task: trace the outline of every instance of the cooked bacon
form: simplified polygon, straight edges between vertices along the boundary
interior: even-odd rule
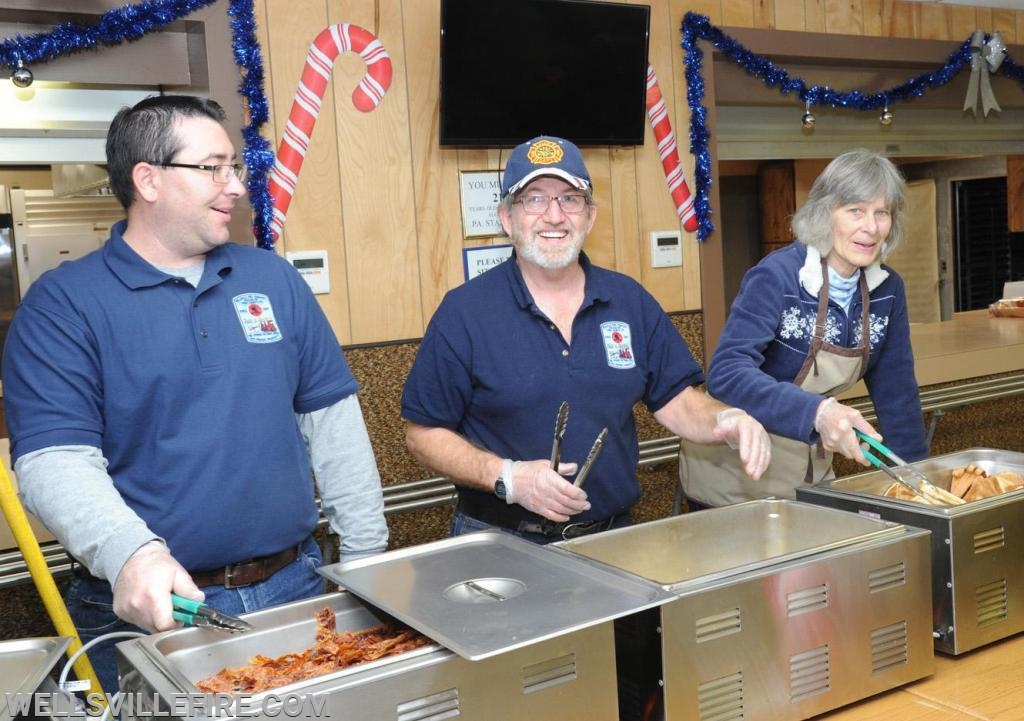
[[[258,655],[250,659],[249,665],[233,668],[225,668],[213,675],[196,683],[196,689],[208,693],[255,693],[294,683],[358,664],[405,652],[430,644],[432,640],[411,629],[394,624],[384,624],[360,631],[336,632],[336,615],[327,607],[316,613],[316,643],[300,653],[290,653],[274,658]]]

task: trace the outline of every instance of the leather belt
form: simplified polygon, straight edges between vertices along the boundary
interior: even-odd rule
[[[202,587],[214,585],[222,585],[226,588],[237,588],[247,586],[265,580],[298,558],[299,546],[297,545],[275,554],[251,559],[211,570],[203,571],[188,571],[196,586]]]
[[[560,538],[566,540],[611,529],[617,520],[617,515],[610,518],[590,521],[578,522],[574,521],[562,522],[554,522],[544,518],[538,523],[524,521],[519,523],[518,532],[541,534],[546,538],[555,539]]]

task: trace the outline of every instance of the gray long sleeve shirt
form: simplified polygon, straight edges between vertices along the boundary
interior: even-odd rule
[[[24,506],[41,519],[70,554],[86,566],[94,575],[108,579],[112,586],[126,560],[143,545],[159,538],[123,500],[107,471],[107,462],[100,449],[92,446],[55,446],[32,452],[18,459],[15,469]],[[351,395],[324,409],[295,417],[308,449],[317,487],[329,525],[339,535],[342,560],[385,550],[388,538],[379,474],[357,396]]]

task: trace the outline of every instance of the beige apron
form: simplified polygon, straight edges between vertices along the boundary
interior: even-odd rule
[[[710,506],[720,506],[758,498],[772,497],[795,498],[795,487],[804,483],[812,484],[833,476],[831,466],[833,453],[824,451],[820,443],[813,445],[772,434],[772,461],[760,480],[754,481],[744,472],[737,451],[723,445],[701,445],[682,440],[680,454],[680,480],[686,496]],[[833,396],[850,388],[858,382],[866,370],[869,356],[869,307],[867,282],[863,271],[860,278],[860,288],[863,305],[861,317],[861,348],[844,348],[824,341],[829,289],[826,259],[822,258],[823,285],[819,295],[819,306],[809,352],[794,383],[809,393]]]

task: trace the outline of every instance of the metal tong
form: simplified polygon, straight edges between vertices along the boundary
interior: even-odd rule
[[[882,471],[896,482],[916,495],[929,503],[937,503],[945,505],[959,505],[966,502],[954,494],[936,486],[922,473],[908,464],[884,445],[870,436],[855,428],[854,431],[858,438],[882,454],[893,462],[896,466],[890,467],[868,450],[862,448],[862,452],[871,464]]]
[[[581,487],[587,476],[594,462],[602,449],[606,437],[609,430],[605,427],[600,432],[594,442],[585,460],[574,481],[575,487]]]
[[[563,401],[560,405],[556,420],[551,458],[551,468],[557,472],[560,459],[564,435],[566,430],[569,410],[569,405],[567,401]]]
[[[564,436],[566,430],[569,410],[569,405],[567,401],[563,401],[560,405],[556,420],[551,457],[551,468],[557,472],[561,454]],[[587,456],[574,481],[575,487],[581,487],[601,450],[608,432],[608,428],[603,428],[595,440]]]
[[[195,626],[230,632],[247,631],[253,628],[251,624],[235,616],[220,612],[203,603],[172,593],[172,618],[188,626]]]

